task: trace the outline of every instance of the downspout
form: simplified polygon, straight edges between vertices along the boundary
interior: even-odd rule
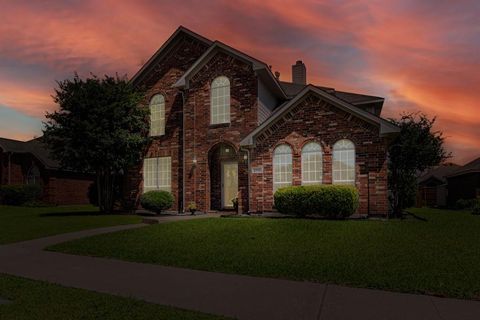
[[[179,90],[182,96],[182,163],[183,161],[182,170],[182,203],[179,209],[179,211],[185,212],[185,174],[186,170],[185,163],[185,100],[186,102],[185,93],[183,90]]]

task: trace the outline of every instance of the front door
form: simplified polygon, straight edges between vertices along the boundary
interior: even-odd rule
[[[222,208],[230,209],[234,207],[233,206],[232,200],[237,197],[238,189],[238,166],[237,162],[222,162]]]

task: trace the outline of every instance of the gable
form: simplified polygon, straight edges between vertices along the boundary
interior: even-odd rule
[[[378,128],[378,132],[380,136],[384,136],[393,134],[397,134],[400,130],[398,127],[387,121],[370,113],[341,100],[314,86],[309,85],[294,98],[276,109],[270,117],[256,129],[241,141],[241,145],[246,146],[255,144],[255,140],[262,134],[266,132],[271,134],[286,121],[293,118],[304,102],[313,97],[317,97],[326,104],[343,112],[350,119],[354,118],[362,123]]]
[[[136,86],[142,85],[154,76],[153,74],[160,68],[162,64],[182,42],[189,42],[193,48],[200,52],[192,57],[191,58],[193,61],[184,69],[186,69],[204,52],[208,49],[212,42],[208,39],[182,26],[180,26],[167,40],[137,72],[130,81]]]

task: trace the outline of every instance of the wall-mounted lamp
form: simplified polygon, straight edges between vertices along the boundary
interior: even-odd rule
[[[194,167],[197,165],[197,160],[195,156],[194,157],[192,163]]]

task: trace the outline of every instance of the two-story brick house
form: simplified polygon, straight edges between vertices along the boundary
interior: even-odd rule
[[[267,64],[220,42],[209,40],[181,26],[138,72],[131,80],[136,86],[144,86],[147,90],[145,102],[151,109],[151,144],[141,167],[130,170],[126,185],[132,201],[136,203],[139,194],[145,191],[158,189],[171,191],[175,199],[175,208],[182,212],[193,201],[201,211],[232,209],[232,199],[238,197],[240,212],[260,212],[273,210],[273,194],[277,188],[288,185],[341,183],[355,185],[360,193],[360,214],[386,214],[388,208],[387,197],[387,145],[400,129],[380,117],[384,98],[337,91],[335,89],[306,84],[306,66],[299,60],[292,68],[292,82],[280,81],[278,74],[274,75]]]

